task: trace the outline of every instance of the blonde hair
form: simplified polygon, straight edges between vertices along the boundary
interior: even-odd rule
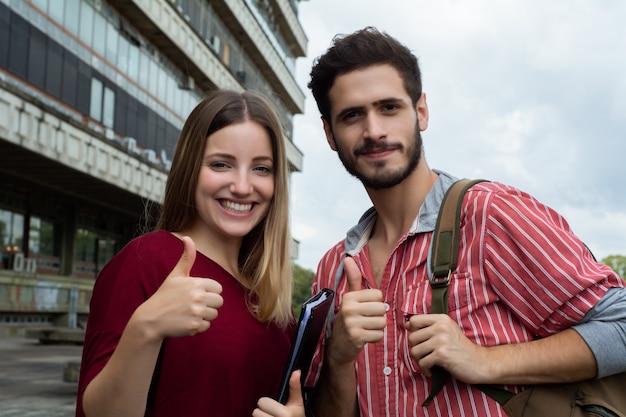
[[[207,137],[226,126],[248,120],[253,121],[264,127],[269,135],[273,151],[275,190],[267,215],[257,226],[244,237],[239,254],[240,273],[251,281],[251,297],[248,301],[250,310],[263,322],[273,322],[283,327],[293,320],[292,309],[292,278],[289,248],[291,237],[289,228],[288,167],[282,127],[276,112],[268,100],[258,93],[247,91],[242,93],[224,90],[218,90],[213,92],[192,110],[181,131],[166,184],[164,200],[156,230],[180,231],[188,228],[197,220],[198,213],[194,197],[204,149]]]

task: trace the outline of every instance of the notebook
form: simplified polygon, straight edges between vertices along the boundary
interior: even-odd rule
[[[284,404],[287,402],[289,394],[289,380],[292,373],[296,370],[301,369],[301,387],[307,375],[316,347],[326,322],[326,319],[330,310],[333,305],[334,291],[324,288],[304,303],[301,310],[297,328],[292,345],[288,360],[284,370],[280,386],[278,401]]]

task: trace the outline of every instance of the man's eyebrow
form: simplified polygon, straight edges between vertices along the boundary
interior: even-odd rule
[[[374,102],[373,104],[377,106],[379,105],[388,104],[403,104],[404,102],[405,101],[400,98],[391,97],[389,98],[385,98]]]

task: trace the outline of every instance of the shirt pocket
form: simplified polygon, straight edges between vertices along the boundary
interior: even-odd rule
[[[425,280],[424,281],[412,284],[407,289],[400,304],[400,312],[403,318],[417,314],[429,314],[431,309],[432,301],[432,293],[429,282]],[[464,308],[471,304],[475,298],[474,293],[474,285],[470,272],[452,273],[447,295],[449,312]]]
[[[472,301],[476,299],[474,295],[475,291],[474,286],[470,272],[452,273],[447,295],[448,299],[448,314],[454,319],[464,316],[469,313],[461,311],[471,309]],[[400,303],[400,307],[397,320],[403,326],[405,321],[412,315],[430,313],[432,292],[429,281],[425,280],[424,281],[412,284],[407,289]],[[417,365],[410,355],[410,347],[408,337],[410,333],[402,328],[400,339],[400,354],[405,365],[414,373],[419,372]]]

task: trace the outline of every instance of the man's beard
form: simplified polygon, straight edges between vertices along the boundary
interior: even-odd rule
[[[422,140],[419,126],[416,125],[415,129],[414,140],[406,149],[407,165],[396,170],[382,173],[377,173],[367,176],[358,170],[356,166],[356,160],[346,158],[345,151],[338,146],[335,140],[335,144],[339,158],[347,171],[353,176],[360,180],[365,187],[374,190],[378,190],[390,188],[400,183],[414,171],[418,164],[422,150]],[[383,151],[389,147],[386,141],[382,140],[380,141],[370,141],[353,152],[355,158],[365,151],[375,149]],[[380,168],[384,166],[385,162],[381,162]]]

